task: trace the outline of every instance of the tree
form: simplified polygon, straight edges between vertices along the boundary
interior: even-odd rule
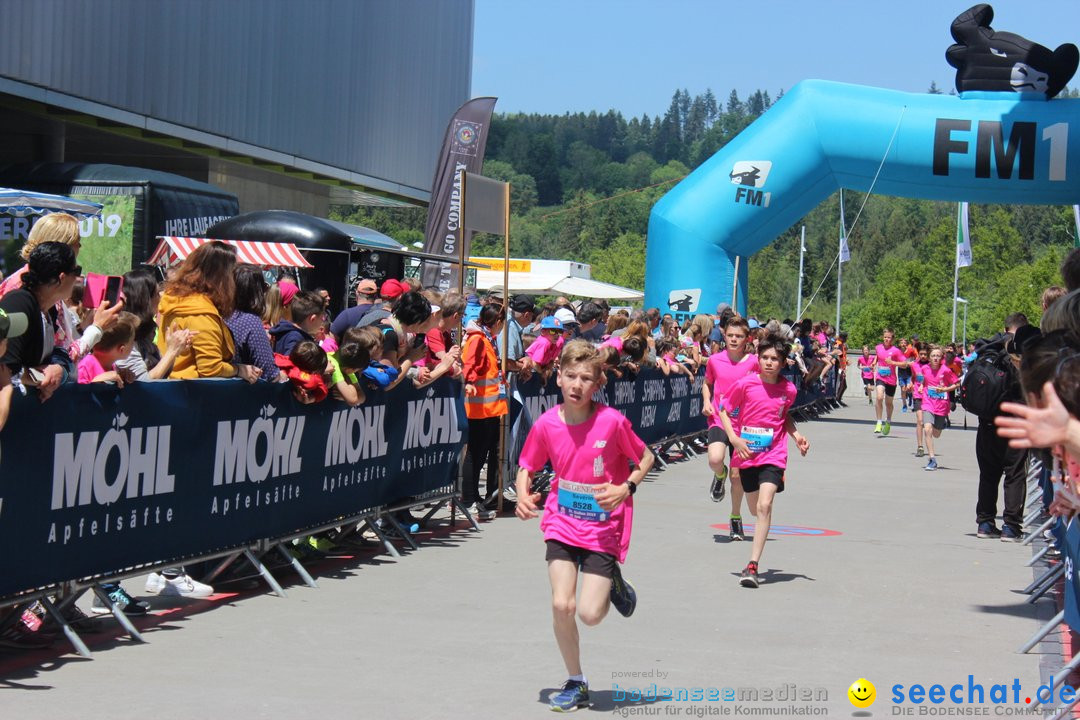
[[[645,242],[641,235],[634,233],[626,233],[615,238],[607,247],[594,250],[589,258],[593,279],[635,289],[644,288]]]

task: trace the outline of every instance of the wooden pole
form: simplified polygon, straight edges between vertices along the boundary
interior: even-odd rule
[[[510,305],[509,272],[510,251],[509,246],[510,214],[510,183],[504,183],[504,280],[503,286],[504,304],[502,312],[503,316],[503,344],[501,356],[502,377],[507,381],[507,407],[509,408],[508,354],[509,346],[509,324],[510,318],[508,310]],[[503,496],[506,480],[506,473],[509,468],[507,433],[509,427],[507,422],[509,413],[500,417],[500,444],[498,456],[500,460],[499,477],[499,488],[497,505],[498,513],[503,511]]]

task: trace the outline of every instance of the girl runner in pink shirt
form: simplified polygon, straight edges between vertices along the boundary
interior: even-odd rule
[[[532,426],[519,459],[516,514],[523,521],[537,516],[541,494],[532,494],[532,478],[550,461],[555,475],[545,506],[541,527],[547,547],[548,576],[551,584],[555,634],[569,677],[560,692],[549,699],[552,710],[569,711],[588,704],[588,686],[581,667],[575,608],[583,623],[592,627],[602,622],[611,604],[624,616],[632,615],[636,605],[636,591],[621,575],[618,564],[625,561],[631,534],[633,510],[632,495],[653,465],[654,455],[636,435],[626,417],[608,406],[593,403],[592,397],[604,384],[598,351],[586,340],[569,341],[561,353],[558,380],[564,403],[546,412]],[[575,604],[580,567],[581,593]],[[631,473],[629,463],[637,465]]]
[[[862,351],[862,355],[857,361],[864,387],[864,393],[867,398],[869,404],[873,404],[874,372],[874,359],[870,354],[869,347],[864,345]]]
[[[786,363],[790,348],[786,340],[777,335],[769,335],[758,344],[758,357],[761,369],[759,374],[747,376],[737,381],[726,394],[720,417],[733,448],[732,467],[740,469],[740,479],[750,507],[756,519],[751,557],[740,578],[740,585],[755,588],[759,586],[758,566],[771,526],[772,506],[775,495],[784,490],[787,449],[786,435],[790,435],[804,457],[810,448],[809,441],[799,433],[789,413],[797,394],[796,387],[779,373]]]
[[[930,364],[922,368],[924,379],[924,398],[922,404],[924,420],[924,434],[930,460],[924,469],[931,472],[938,468],[935,453],[934,439],[938,438],[946,425],[950,409],[949,392],[960,386],[956,374],[942,362],[944,355],[940,348],[935,347],[930,351]]]
[[[916,437],[917,443],[916,458],[925,456],[923,426],[924,416],[922,405],[925,395],[925,378],[922,367],[929,364],[929,346],[921,342],[917,344],[918,358],[911,363],[912,377],[912,403],[916,421]]]
[[[719,411],[723,406],[725,394],[737,380],[759,371],[757,355],[747,353],[749,330],[748,322],[740,317],[733,317],[724,329],[726,348],[710,356],[706,364],[705,378],[702,385],[703,413],[707,416],[708,434],[708,462],[714,474],[711,489],[711,497],[717,502],[722,501],[725,494],[725,482],[728,472],[724,455],[731,455],[730,443],[720,420]],[[729,522],[729,538],[734,541],[745,540],[740,514],[744,495],[738,471],[732,466],[731,475],[731,510]]]

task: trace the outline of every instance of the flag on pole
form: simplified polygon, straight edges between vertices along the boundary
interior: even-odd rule
[[[964,202],[959,204],[957,240],[956,267],[966,267],[972,265],[972,251],[970,241],[968,221],[969,217],[968,202]]]
[[[840,238],[839,263],[850,262],[850,252],[847,240],[845,222],[845,218],[843,196],[843,192],[841,188],[840,195]]]
[[[1074,237],[1074,247],[1080,247],[1080,205],[1074,205],[1073,208],[1074,212],[1074,216],[1076,228],[1076,234]]]
[[[425,230],[424,252],[443,256],[452,261],[460,256],[464,244],[464,257],[468,257],[472,233],[463,229],[461,221],[461,171],[480,173],[483,163],[490,121],[496,99],[491,96],[471,99],[459,108],[448,125],[436,167]],[[465,270],[450,264],[424,260],[420,276],[423,287],[435,287],[442,292],[457,288],[458,272]]]

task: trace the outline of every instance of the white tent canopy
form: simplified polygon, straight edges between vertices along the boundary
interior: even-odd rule
[[[643,299],[643,292],[591,279],[590,265],[569,261],[528,259],[511,259],[507,293],[524,292],[535,294],[548,294],[571,295],[587,298],[629,300]],[[504,283],[504,259],[497,258],[471,257],[470,262],[485,265],[490,269],[477,269],[476,288],[482,291]]]

